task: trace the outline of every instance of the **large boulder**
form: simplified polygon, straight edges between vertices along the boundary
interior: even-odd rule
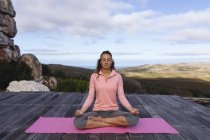
[[[14,38],[17,32],[16,23],[14,19],[15,15],[15,11],[12,4],[11,0],[0,0],[0,60],[11,62],[9,61],[18,61],[20,57],[20,51],[19,47],[15,45],[13,39],[11,38]]]
[[[51,76],[43,76],[43,83],[42,84],[46,85],[51,91],[55,90],[55,89],[57,86],[57,79],[55,77]]]
[[[23,54],[21,57],[21,61],[25,62],[32,70],[32,77],[33,77],[35,81],[40,82],[42,82],[43,79],[42,74],[42,66],[41,64],[35,55],[28,53],[30,54]]]
[[[34,81],[29,81],[24,80],[20,81],[14,81],[10,82],[9,86],[7,87],[6,91],[11,92],[26,92],[32,91],[39,92],[37,91],[44,92],[48,92],[50,91],[48,87],[39,83]]]

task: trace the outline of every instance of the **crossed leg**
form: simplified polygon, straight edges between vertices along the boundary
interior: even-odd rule
[[[128,126],[128,124],[126,118],[124,116],[120,116],[107,118],[100,117],[90,116],[88,119],[86,126],[86,128],[96,128],[100,127],[113,126],[124,126],[124,127]]]
[[[97,112],[91,111],[93,112],[88,112],[79,117],[76,117],[74,120],[74,124],[77,128],[82,129],[94,128],[110,126],[122,126],[120,127],[132,126],[136,125],[138,123],[139,117],[137,116],[135,116],[127,112],[118,111],[114,112],[107,112],[105,113],[110,113],[110,115],[103,114]]]

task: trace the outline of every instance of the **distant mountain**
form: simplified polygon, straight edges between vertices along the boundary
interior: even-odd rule
[[[129,77],[148,78],[183,78],[194,79],[198,79],[206,81],[210,81],[210,63],[203,62],[201,63],[189,63],[171,64],[163,64],[145,65],[133,67],[131,67],[120,69],[120,70],[125,76]]]
[[[179,64],[166,64],[146,65],[116,69],[122,73],[124,84],[124,89],[126,93],[137,93],[139,94],[144,93],[155,94],[178,95],[188,97],[206,97],[210,98],[210,63],[181,63]],[[61,65],[53,64],[49,64],[48,66],[54,74],[62,75],[59,73],[63,73],[66,75],[62,78],[71,77],[88,81],[92,72],[95,70],[85,68],[70,66]]]
[[[93,69],[81,68],[82,67],[69,66],[57,64],[48,64],[48,66],[53,73],[55,73],[57,71],[61,71],[65,73],[65,76],[75,77],[84,76],[89,77],[94,70]]]

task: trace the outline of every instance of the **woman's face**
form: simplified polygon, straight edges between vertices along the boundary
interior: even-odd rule
[[[112,64],[112,59],[111,55],[107,54],[103,54],[101,57],[101,61],[100,62],[103,69],[110,69],[110,68]]]

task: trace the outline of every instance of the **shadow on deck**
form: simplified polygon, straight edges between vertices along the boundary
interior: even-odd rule
[[[73,93],[32,93],[0,93],[0,139],[3,140],[61,140],[84,140],[88,139],[101,140],[183,140],[187,139],[192,140],[208,140],[210,137],[210,109],[208,108],[178,96],[168,95],[148,95],[130,94],[126,95],[130,103],[141,110],[141,115],[143,118],[156,117],[162,117],[170,124],[179,131],[179,134],[128,134],[130,133],[122,134],[27,134],[23,131],[27,128],[41,116],[60,117],[72,117],[76,109],[81,107],[85,99],[85,94]],[[125,109],[121,106],[120,106],[123,111]]]

